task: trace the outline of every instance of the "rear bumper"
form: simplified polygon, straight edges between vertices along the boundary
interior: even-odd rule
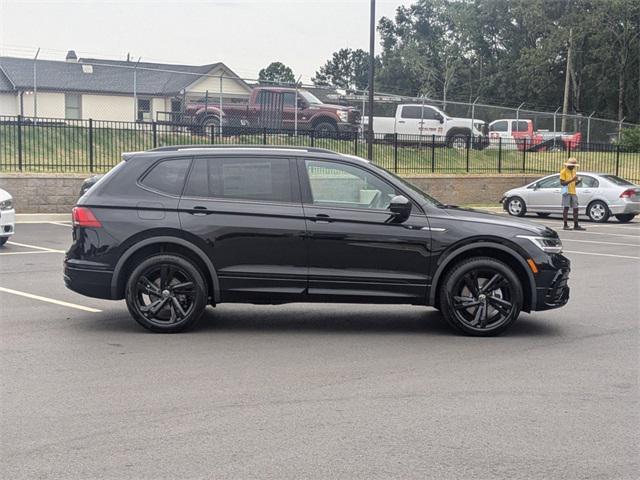
[[[113,275],[113,271],[93,268],[89,265],[83,265],[79,262],[75,262],[72,266],[65,260],[64,267],[64,281],[67,288],[83,295],[96,298],[107,299],[112,299],[111,292],[111,282]]]
[[[613,215],[622,214],[640,214],[640,202],[633,202],[629,201],[624,203],[616,204],[609,205],[609,209]]]

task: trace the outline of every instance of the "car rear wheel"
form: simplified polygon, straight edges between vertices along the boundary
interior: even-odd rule
[[[537,212],[537,215],[542,218],[546,218],[550,216],[550,213],[546,212]]]
[[[508,328],[519,316],[522,306],[523,299],[522,286],[520,280],[510,267],[502,262],[488,257],[478,257],[461,262],[448,273],[440,288],[440,307],[445,320],[453,327],[466,334],[476,336],[491,336],[499,334]]]
[[[182,331],[193,325],[201,316],[206,306],[207,294],[206,283],[199,269],[189,260],[175,255],[164,254],[150,257],[141,262],[133,271],[129,277],[126,288],[126,302],[130,313],[138,323],[149,330],[160,333],[172,333]]]
[[[598,223],[606,223],[610,216],[610,212],[607,206],[604,202],[600,201],[595,201],[588,205],[587,214],[591,221]]]
[[[627,223],[633,220],[633,217],[634,219],[636,215],[634,214],[618,214],[620,215],[615,215],[616,219],[621,223]]]
[[[508,199],[507,204],[507,210],[510,215],[514,216],[523,217],[526,213],[526,204],[522,198],[515,196],[517,197],[512,197]]]

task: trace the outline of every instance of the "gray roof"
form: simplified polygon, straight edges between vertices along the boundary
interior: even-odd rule
[[[48,90],[122,94],[133,94],[134,62],[94,59],[81,59],[80,62],[37,60],[37,89]],[[216,63],[198,66],[140,62],[136,69],[136,92],[141,95],[171,96],[177,94],[216,67],[223,66],[230,71],[223,63]],[[33,90],[33,60],[24,58],[0,57],[0,91]],[[82,65],[92,65],[92,73],[85,73]],[[3,80],[2,71],[6,75],[8,82]]]

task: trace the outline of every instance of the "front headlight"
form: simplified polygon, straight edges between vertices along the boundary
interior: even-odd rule
[[[339,118],[341,122],[348,122],[349,112],[347,111],[338,111],[337,113]]]
[[[522,235],[517,235],[517,238],[521,238],[526,239],[530,241],[543,251],[547,253],[562,253],[562,243],[559,238],[547,237],[532,236]]]
[[[12,199],[10,199],[0,202],[0,210],[9,210],[13,208],[13,203]]]

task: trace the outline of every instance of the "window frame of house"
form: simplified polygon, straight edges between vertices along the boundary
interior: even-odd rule
[[[70,93],[65,93],[65,119],[70,120],[82,120],[82,94]],[[77,105],[71,106],[69,101],[72,97],[77,100]],[[69,112],[76,112],[76,116],[71,116]]]
[[[150,97],[137,97],[136,104],[136,122],[149,122],[153,121],[152,98]],[[148,102],[149,106],[148,111],[140,109],[140,102]],[[144,113],[148,113],[148,119],[144,119]]]

